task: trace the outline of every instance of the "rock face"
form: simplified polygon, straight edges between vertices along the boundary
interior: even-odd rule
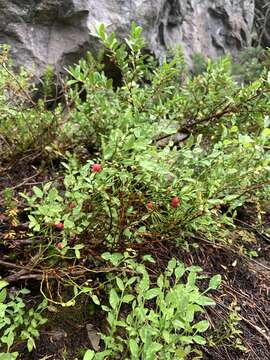
[[[256,45],[260,45],[263,47],[270,47],[270,4],[269,0],[255,0],[255,7],[254,26],[256,33],[255,41],[254,41]]]
[[[96,37],[88,34],[95,31],[95,25],[102,22],[111,30],[116,31],[118,36],[123,37],[129,33],[130,24],[133,20],[143,27],[145,36],[150,48],[160,59],[165,55],[167,49],[181,44],[188,61],[192,53],[199,52],[207,56],[214,58],[228,52],[234,55],[242,48],[251,44],[255,10],[255,0],[110,0],[0,0],[0,43],[11,44],[15,64],[24,65],[29,68],[35,67],[35,73],[40,76],[47,64],[52,64],[58,71],[65,65],[75,62],[88,50],[97,51],[98,43]],[[261,4],[264,0],[256,1]]]

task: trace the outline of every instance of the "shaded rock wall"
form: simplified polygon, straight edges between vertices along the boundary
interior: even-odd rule
[[[254,26],[254,37],[253,41],[255,45],[260,45],[263,47],[270,47],[270,1],[268,0],[255,0]]]
[[[109,30],[114,30],[121,38],[129,33],[130,24],[133,20],[143,27],[145,36],[151,50],[160,58],[164,57],[167,49],[181,44],[188,61],[193,52],[199,52],[211,57],[216,57],[228,52],[234,55],[242,48],[251,44],[255,10],[255,0],[112,0],[0,0],[0,43],[11,44],[13,56],[17,65],[23,64],[30,68],[35,66],[37,76],[42,73],[47,64],[52,64],[57,70],[77,60],[89,49],[95,52],[99,46],[95,36],[90,36],[89,32],[94,32],[96,24],[102,22],[106,24]]]

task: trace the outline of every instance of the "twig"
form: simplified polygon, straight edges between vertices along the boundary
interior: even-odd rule
[[[10,188],[13,190],[17,189],[18,188],[19,188],[24,185],[30,180],[34,178],[40,174],[41,172],[42,171],[38,171],[38,172],[31,176],[27,178],[22,182]],[[4,192],[4,190],[0,192],[0,194],[1,196]]]
[[[251,322],[247,319],[241,315],[240,316],[243,321],[244,321],[254,329],[261,335],[263,336],[268,343],[270,347],[270,337],[266,335],[264,331],[256,325]]]
[[[1,260],[0,261],[0,265],[1,265],[8,268],[19,269],[27,270],[28,269],[24,266],[15,264]]]
[[[17,84],[21,90],[27,98],[31,103],[34,106],[36,106],[36,104],[31,97],[25,90],[16,77],[5,65],[6,64],[1,63],[0,64],[9,75]]]

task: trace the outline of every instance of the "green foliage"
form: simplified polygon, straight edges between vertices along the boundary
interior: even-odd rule
[[[202,269],[194,266],[186,268],[174,259],[170,260],[164,273],[158,277],[156,287],[151,287],[150,278],[145,266],[137,263],[126,254],[112,254],[106,253],[102,257],[112,262],[114,266],[121,263],[128,271],[121,277],[114,277],[109,294],[108,305],[102,305],[102,309],[107,312],[108,334],[100,334],[104,344],[104,351],[95,354],[90,351],[86,352],[84,359],[93,359],[118,358],[119,354],[124,354],[124,359],[134,359],[150,360],[158,358],[164,359],[184,359],[191,353],[199,353],[196,349],[196,345],[204,345],[206,341],[202,334],[209,328],[209,322],[198,317],[204,312],[204,307],[216,305],[214,301],[206,295],[210,290],[215,289],[219,286],[221,279],[218,275],[211,279],[206,290],[201,294],[197,285],[198,280],[206,278],[201,273]]]
[[[41,313],[47,305],[43,302],[35,308],[27,309],[22,297],[19,295],[26,295],[30,293],[30,290],[24,289],[14,292],[7,290],[8,283],[4,280],[0,280],[0,344],[2,349],[6,346],[8,353],[16,340],[20,340],[25,341],[27,344],[28,351],[32,351],[35,346],[35,338],[39,338],[39,331],[36,329],[48,321],[41,314]],[[15,353],[8,355],[0,354],[0,359],[13,359],[13,354],[15,357]]]
[[[4,204],[7,209],[10,209],[15,208],[14,195],[12,188],[6,187],[3,192],[3,194]]]
[[[105,242],[113,246],[134,241],[140,242],[155,234],[171,237],[183,241],[190,234],[204,234],[208,239],[217,238],[221,241],[229,237],[228,225],[233,227],[233,211],[253,198],[267,199],[269,195],[269,187],[261,191],[261,187],[268,184],[270,158],[266,147],[270,131],[268,126],[256,135],[242,134],[236,124],[224,129],[221,139],[208,151],[201,147],[202,136],[195,141],[190,141],[179,149],[172,149],[168,146],[160,150],[150,141],[156,129],[156,125],[146,124],[142,131],[141,126],[136,126],[131,118],[131,124],[124,133],[119,129],[112,130],[109,139],[103,143],[100,160],[104,169],[99,173],[94,173],[91,169],[92,161],[88,161],[83,167],[72,158],[68,162],[63,164],[66,169],[65,176],[62,184],[47,183],[43,189],[33,187],[33,197],[26,197],[31,208],[30,227],[35,231],[51,228],[60,221],[64,223],[63,237],[65,241],[71,237],[85,233],[95,242]],[[182,200],[177,209],[171,207],[172,196],[177,196]],[[153,202],[153,210],[147,209],[147,202]],[[220,212],[221,206],[227,206],[227,213]]]
[[[20,70],[19,74],[15,74],[12,68],[12,63],[9,58],[8,53],[8,47],[2,45],[0,48],[0,114],[1,118],[0,125],[0,156],[2,161],[16,157],[16,155],[30,151],[42,151],[51,142],[54,137],[54,132],[58,126],[59,115],[60,111],[56,109],[54,113],[45,109],[45,102],[41,100],[37,103],[34,102],[32,95],[35,90],[33,76],[28,72],[23,69]]]
[[[84,103],[76,95],[76,90],[70,89],[77,107],[65,124],[64,133],[69,125],[78,135],[78,139],[83,140],[82,132],[90,139],[93,131],[99,139],[98,163],[102,164],[103,171],[96,173],[91,170],[92,159],[82,165],[72,156],[68,155],[68,161],[63,164],[65,171],[63,182],[49,183],[42,188],[33,187],[33,197],[25,196],[30,206],[30,229],[50,232],[59,221],[65,225],[61,234],[64,254],[69,248],[69,240],[79,235],[85,235],[95,243],[101,243],[111,247],[127,244],[131,242],[142,242],[155,237],[172,239],[182,242],[190,236],[202,235],[208,239],[229,240],[236,209],[247,201],[269,198],[269,163],[268,144],[270,131],[267,111],[269,99],[269,82],[263,78],[243,88],[238,86],[230,75],[230,59],[225,58],[216,63],[209,61],[205,74],[187,80],[181,87],[175,84],[183,67],[182,58],[178,56],[154,70],[152,63],[141,54],[143,43],[139,38],[140,30],[133,26],[131,36],[124,44],[119,44],[114,35],[106,36],[102,25],[98,30],[99,37],[110,52],[110,56],[121,69],[123,76],[123,85],[114,91],[110,80],[94,66],[87,67],[87,61],[83,60],[69,72],[74,76],[70,83],[82,82],[88,97]],[[169,138],[179,128],[187,132],[188,140],[176,146]],[[171,199],[176,196],[181,200],[178,208],[172,208]],[[167,145],[159,146],[159,137],[168,137]],[[86,120],[94,128],[90,131],[84,125]],[[77,116],[78,123],[71,118],[73,113]],[[149,202],[153,205],[151,211],[146,207]],[[150,84],[144,83],[147,78]]]
[[[269,50],[258,46],[256,47],[249,47],[242,50],[237,54],[237,59],[232,62],[230,66],[230,70],[233,78],[237,80],[237,82],[245,84],[249,84],[257,80],[261,77],[265,75],[270,69],[270,65]],[[203,55],[199,53],[195,53],[192,57],[192,74],[196,76],[200,75],[207,71],[208,61]]]
[[[205,295],[220,284],[220,276],[213,277],[204,291],[198,289],[205,277],[199,267],[187,267],[172,258],[164,274],[159,276],[155,285],[150,283],[150,276],[144,264],[137,262],[128,255],[112,252],[159,242],[173,241],[180,246],[200,239],[231,243],[234,239],[235,218],[238,208],[248,203],[269,202],[269,179],[270,167],[269,146],[270,130],[269,109],[270,77],[264,69],[258,79],[245,85],[239,85],[232,74],[232,65],[229,57],[203,63],[203,69],[189,77],[181,52],[159,65],[151,55],[145,53],[141,27],[132,24],[130,37],[119,43],[114,33],[108,35],[103,24],[98,27],[97,34],[105,49],[99,60],[90,55],[69,69],[65,85],[65,109],[58,107],[51,111],[47,109],[47,99],[52,96],[52,70],[48,69],[43,79],[44,99],[34,104],[31,95],[31,80],[24,70],[14,76],[6,48],[2,47],[0,78],[1,148],[5,160],[17,153],[38,150],[43,154],[53,154],[61,159],[61,175],[39,187],[33,186],[32,193],[22,194],[28,208],[29,224],[29,237],[38,235],[38,246],[33,242],[31,252],[35,253],[35,265],[41,272],[55,270],[58,283],[57,294],[59,302],[51,298],[41,284],[41,293],[55,305],[74,306],[78,295],[87,294],[96,306],[100,306],[97,289],[104,289],[108,301],[99,308],[107,314],[108,330],[101,334],[105,350],[99,353],[89,350],[84,355],[85,360],[93,359],[116,358],[120,353],[127,359],[184,359],[190,354],[200,356],[199,346],[206,344],[203,335],[210,325],[203,317],[204,307],[214,305],[214,301]],[[40,313],[44,307],[27,310],[20,294],[25,295],[27,290],[21,290],[16,297],[6,292],[4,283],[0,308],[3,313],[1,341],[9,351],[16,339],[26,340],[29,351],[33,348],[38,326],[45,322]],[[104,261],[109,261],[114,268],[105,268],[106,282],[92,288],[87,281],[82,285],[80,275],[99,273],[91,267]],[[226,325],[230,330],[225,337],[234,341],[239,334],[235,325],[238,321],[234,313]],[[107,70],[108,63],[120,72],[121,78],[116,85]],[[3,194],[7,208],[12,206],[12,191],[7,189]],[[63,285],[74,289],[74,296],[70,298],[61,293]],[[92,257],[92,248],[95,255],[107,251],[102,260],[97,256]]]
[[[14,353],[0,353],[0,360],[13,360],[17,359],[17,358],[19,354],[16,352],[12,352]]]
[[[246,84],[255,81],[263,75],[270,70],[270,63],[269,50],[264,49],[259,46],[255,47],[248,48],[240,52],[238,61],[233,64],[232,69],[233,74],[242,82]]]
[[[160,120],[165,120],[169,110],[161,103],[173,93],[173,85],[184,69],[184,62],[181,54],[177,54],[173,60],[158,67],[152,57],[143,53],[144,42],[140,36],[142,30],[133,24],[130,38],[119,44],[113,32],[110,36],[104,33],[102,24],[97,31],[106,49],[105,54],[111,64],[120,70],[122,85],[114,90],[112,79],[106,77],[101,65],[90,56],[80,61],[78,65],[68,70],[72,78],[66,83],[71,87],[69,94],[75,105],[74,111],[70,111],[68,118],[63,128],[63,132],[69,140],[76,144],[83,145],[88,149],[99,148],[102,141],[102,135],[107,140],[111,131],[117,129],[124,131],[133,125],[130,120],[136,124],[147,126],[147,123],[155,123],[161,126]],[[86,100],[80,98],[81,86],[86,93]]]
[[[194,76],[196,76],[200,75],[207,70],[207,61],[203,55],[199,53],[194,53],[192,56],[192,72]]]
[[[225,345],[232,348],[237,349],[243,352],[247,352],[248,350],[243,343],[242,336],[242,332],[239,327],[239,324],[242,319],[240,313],[239,315],[240,308],[234,301],[229,307],[229,313],[226,319],[217,326],[214,330],[212,334],[208,339],[209,346],[215,347],[221,345]]]

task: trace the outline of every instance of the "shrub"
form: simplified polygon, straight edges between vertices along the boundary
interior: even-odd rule
[[[205,295],[212,289],[216,289],[219,285],[221,278],[217,275],[210,280],[209,285],[205,291],[201,294],[196,284],[197,280],[205,277],[199,273],[203,270],[194,266],[186,268],[174,259],[170,261],[164,273],[159,276],[156,287],[150,287],[150,280],[148,272],[143,264],[138,264],[125,253],[124,255],[107,253],[102,256],[107,260],[112,260],[114,266],[120,265],[130,271],[134,272],[133,276],[129,275],[114,278],[111,284],[112,288],[109,293],[109,304],[101,307],[107,314],[108,334],[100,334],[104,344],[104,351],[96,353],[88,351],[83,359],[93,359],[100,360],[108,357],[118,359],[122,353],[126,359],[132,359],[152,360],[157,358],[166,359],[184,359],[191,353],[200,353],[195,346],[207,343],[202,335],[209,328],[209,322],[205,320],[199,320],[198,316],[204,313],[204,307],[216,305],[214,301]],[[183,277],[186,273],[188,279],[183,283]]]
[[[98,256],[104,251],[121,251],[159,242],[171,241],[179,245],[190,244],[194,238],[231,243],[236,235],[232,231],[238,208],[249,202],[260,204],[269,201],[269,139],[270,135],[269,106],[270,79],[264,72],[259,79],[244,86],[238,84],[231,74],[231,60],[226,57],[216,62],[208,61],[205,71],[197,76],[188,77],[182,54],[177,50],[175,57],[158,65],[153,57],[146,55],[140,28],[133,24],[130,37],[120,43],[113,33],[108,36],[103,25],[98,27],[98,36],[104,45],[106,57],[120,70],[121,80],[116,87],[105,73],[104,65],[90,55],[68,70],[65,97],[67,106],[64,111],[59,107],[52,112],[48,111],[44,100],[26,109],[28,98],[17,106],[14,113],[7,112],[1,124],[4,149],[9,155],[14,151],[23,152],[41,146],[40,151],[52,152],[61,157],[61,176],[39,187],[34,186],[31,193],[23,194],[29,215],[29,237],[39,235],[38,244],[32,243],[31,254],[39,270],[57,274],[57,301],[53,299],[52,291],[48,291],[50,299],[55,305],[72,306],[80,294],[88,294],[95,303],[99,303],[94,290],[81,283],[81,274],[97,274],[90,266],[103,261]],[[183,358],[205,340],[198,333],[209,325],[195,316],[203,313],[202,305],[210,305],[214,302],[200,292],[196,280],[202,277],[198,268],[186,268],[172,259],[165,273],[159,277],[156,287],[150,287],[148,273],[143,265],[125,258],[125,267],[130,267],[134,277],[106,277],[105,291],[109,292],[109,305],[104,307],[109,325],[108,333],[102,335],[105,346],[105,354],[115,356],[124,351],[133,358],[153,359],[154,354],[145,349],[151,347],[162,358],[175,358],[176,353]],[[0,76],[3,85],[10,79],[22,99],[28,86],[22,88],[26,73],[14,77],[4,56],[4,72]],[[73,298],[61,294],[62,286],[73,288]],[[7,96],[2,90],[0,107],[4,112],[7,107]],[[219,277],[214,277],[207,290],[211,290]],[[99,355],[88,351],[86,356],[98,359]],[[43,280],[40,291],[47,298]],[[50,82],[45,79],[46,94],[50,94],[48,87]],[[124,327],[124,335],[119,337],[119,327]],[[10,144],[15,130],[15,145]],[[187,300],[184,304],[175,300],[179,298]],[[119,271],[117,262],[114,270]],[[107,254],[107,261],[113,258]]]
[[[33,99],[33,95],[36,90],[33,75],[21,67],[19,73],[15,74],[12,67],[12,62],[8,55],[9,48],[5,46],[0,46],[0,112],[1,116],[0,127],[0,153],[1,161],[12,159],[21,154],[30,153],[34,151],[42,152],[55,138],[55,132],[59,127],[60,109],[56,109],[53,112],[46,109],[45,102],[41,98],[37,103]]]
[[[21,296],[29,293],[28,289],[23,289],[13,294],[6,289],[8,284],[5,280],[0,280],[0,330],[0,349],[3,349],[6,345],[8,353],[16,340],[19,339],[25,341],[27,344],[28,351],[32,351],[35,346],[35,338],[39,338],[39,332],[37,328],[47,322],[47,319],[42,316],[41,313],[47,305],[43,302],[36,308],[26,309],[26,306]],[[4,359],[9,357],[0,354],[0,358]],[[13,359],[12,354],[10,354],[10,358]]]
[[[265,79],[261,79],[243,88],[239,87],[229,75],[230,63],[228,57],[215,64],[209,62],[207,70],[203,75],[188,80],[181,86],[177,85],[179,73],[183,67],[182,58],[178,56],[170,62],[166,62],[155,70],[141,53],[143,44],[139,28],[133,26],[131,37],[124,45],[119,45],[113,33],[109,38],[101,25],[99,29],[99,36],[110,51],[112,59],[118,64],[123,74],[123,85],[114,91],[109,80],[103,73],[87,67],[87,62],[83,61],[70,72],[75,79],[71,83],[82,82],[87,93],[86,103],[73,94],[78,108],[71,113],[78,115],[78,123],[74,125],[74,119],[70,118],[65,125],[77,130],[81,141],[81,131],[90,138],[92,133],[85,125],[85,118],[99,139],[100,145],[97,161],[89,160],[82,166],[72,155],[63,165],[66,169],[63,182],[45,184],[43,189],[33,187],[33,197],[26,196],[31,209],[30,226],[33,230],[52,229],[56,223],[63,223],[62,243],[68,245],[69,240],[78,235],[87,235],[90,242],[106,244],[111,247],[126,245],[131,242],[141,242],[151,238],[174,239],[182,242],[192,235],[200,234],[208,238],[223,240],[229,236],[228,226],[233,227],[234,210],[254,197],[268,198],[269,157],[267,145],[269,137],[269,122],[267,113],[269,85]],[[175,146],[170,137],[179,127],[187,132],[188,140]],[[160,147],[157,139],[169,137],[168,143]],[[172,206],[173,199],[178,199],[177,206]],[[149,202],[155,205],[149,212]]]

